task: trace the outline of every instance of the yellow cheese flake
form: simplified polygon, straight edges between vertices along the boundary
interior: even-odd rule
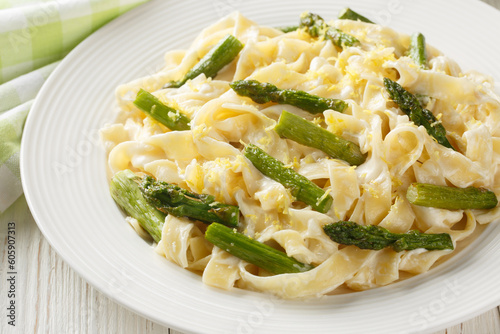
[[[316,204],[317,205],[319,205],[321,202],[322,201],[328,196],[331,191],[331,187],[330,189],[327,189],[323,195],[319,198]]]
[[[208,172],[207,179],[207,181],[211,183],[214,183],[219,179],[221,178],[219,176],[214,169],[210,169]]]
[[[351,66],[349,66],[345,68],[346,74],[349,78],[354,84],[355,85],[359,85],[362,79],[360,78],[360,74],[351,68]]]
[[[370,194],[373,198],[379,198],[379,194],[377,190],[373,187],[370,185],[363,185],[364,190]]]
[[[342,57],[341,57],[339,58],[338,59],[336,65],[337,65],[339,69],[343,70],[345,73],[345,69],[348,64],[346,59]]]
[[[215,164],[216,164],[222,167],[227,168],[231,168],[232,166],[232,164],[229,158],[219,157],[214,160]]]
[[[338,89],[338,85],[334,84],[331,85],[330,84],[327,90],[329,92],[334,91],[332,90],[336,90]]]
[[[282,230],[283,228],[283,226],[279,220],[274,220],[270,223],[277,229],[275,230]],[[267,222],[267,219],[266,220]]]
[[[199,91],[198,86],[199,85],[195,85],[192,80],[188,80],[187,84],[190,89],[194,92],[198,92]]]
[[[337,118],[335,117],[331,114],[329,114],[326,119],[326,120],[328,124],[328,130],[336,134],[342,134],[345,126],[345,120],[343,119]]]
[[[315,117],[312,121],[312,123],[317,124],[315,125],[319,125],[323,122],[323,118],[319,117]]]
[[[306,77],[308,80],[312,80],[316,79],[321,76],[320,75],[319,72],[310,70],[308,72],[307,70]]]
[[[257,220],[257,216],[253,214],[246,214],[245,217],[251,220]]]
[[[205,124],[201,124],[197,126],[192,130],[193,132],[193,136],[196,138],[207,136],[211,129],[211,127],[209,127]]]
[[[340,214],[337,208],[337,207],[334,206],[334,212],[335,216],[340,218]]]
[[[244,167],[246,164],[246,160],[245,160],[243,155],[238,155],[233,163],[233,171],[236,171],[237,168],[243,165]]]
[[[393,188],[397,188],[403,184],[402,180],[400,178],[396,177],[392,177],[391,179],[392,185]]]
[[[258,139],[258,143],[262,145],[264,148],[269,146],[271,144],[272,140],[273,139],[269,136],[264,136]]]
[[[278,211],[282,212],[286,214],[288,213],[288,204],[285,197],[282,193],[280,193],[276,201]]]

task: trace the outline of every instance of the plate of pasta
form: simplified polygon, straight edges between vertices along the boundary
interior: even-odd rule
[[[40,92],[26,125],[21,154],[21,171],[26,197],[40,229],[57,252],[88,282],[121,304],[159,323],[189,332],[250,333],[300,332],[379,333],[414,333],[441,329],[498,305],[500,293],[496,280],[500,266],[500,209],[497,198],[500,194],[500,101],[495,84],[500,74],[494,60],[499,48],[493,27],[499,27],[500,14],[477,1],[450,8],[444,3],[407,3],[359,0],[347,3],[254,2],[176,3],[152,1],[114,21],[87,39],[66,57]],[[468,26],[458,26],[452,17],[468,17]],[[463,36],[473,36],[475,42],[468,46]]]

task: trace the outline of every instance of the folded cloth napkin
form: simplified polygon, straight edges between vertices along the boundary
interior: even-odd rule
[[[34,0],[0,0],[0,214],[6,210],[22,193],[19,168],[19,154],[22,132],[27,115],[39,90],[49,75],[66,54],[86,37],[101,26],[125,12],[149,0],[52,0],[48,1]]]

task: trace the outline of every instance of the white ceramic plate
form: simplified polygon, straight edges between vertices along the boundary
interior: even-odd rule
[[[154,72],[162,65],[164,51],[187,47],[201,29],[236,9],[261,24],[277,26],[297,23],[300,12],[311,10],[329,19],[334,17],[346,4],[378,22],[407,33],[419,31],[425,34],[428,42],[456,60],[466,69],[474,68],[500,79],[500,67],[497,60],[500,53],[500,12],[478,1],[429,1],[367,0],[335,2],[328,0],[295,1],[285,0],[266,1],[218,0],[205,2],[157,0],[140,7],[114,21],[87,39],[65,58],[43,87],[28,118],[24,132],[21,154],[21,171],[25,193],[32,213],[45,237],[66,262],[93,286],[130,309],[159,323],[188,332],[229,333],[367,333],[409,333],[441,329],[484,312],[500,303],[500,226],[494,223],[464,252],[426,274],[383,288],[307,301],[282,301],[257,293],[236,290],[228,292],[204,286],[198,276],[180,268],[161,257],[129,227],[108,192],[105,155],[100,145],[97,130],[112,117],[115,86]]]

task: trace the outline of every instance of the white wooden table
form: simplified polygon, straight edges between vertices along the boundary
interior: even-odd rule
[[[130,311],[112,301],[84,281],[57,255],[42,235],[32,217],[23,196],[0,217],[0,253],[1,257],[0,278],[0,333],[142,333],[147,334],[158,333],[181,334],[181,333],[157,324]],[[487,334],[500,333],[500,309],[496,307],[472,319],[464,319],[464,322],[436,333],[443,334]],[[9,222],[15,222],[16,276],[15,296],[16,300],[16,312],[15,327],[8,325],[7,321],[10,285],[7,280],[9,276],[7,229]],[[493,6],[500,9],[500,0],[482,0]]]

